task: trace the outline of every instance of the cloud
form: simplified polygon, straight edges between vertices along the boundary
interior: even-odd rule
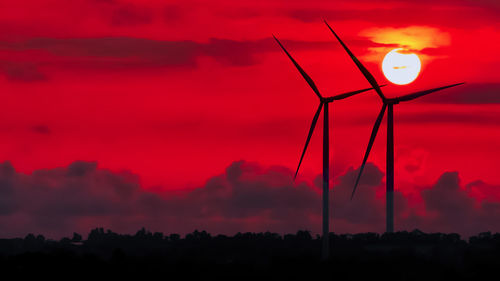
[[[308,23],[313,22],[320,22],[325,18],[331,23],[350,21],[360,21],[381,26],[385,26],[398,27],[412,25],[418,25],[422,23],[422,15],[425,15],[426,25],[470,29],[485,25],[489,22],[494,21],[499,7],[498,3],[491,5],[485,1],[481,3],[477,1],[439,1],[440,5],[436,5],[435,1],[426,1],[417,2],[413,1],[400,1],[384,5],[379,3],[367,8],[366,3],[359,5],[349,5],[343,6],[338,4],[334,7],[321,5],[311,5],[307,8],[299,8],[285,9],[284,16]]]
[[[376,43],[387,44],[397,44],[405,49],[416,50],[421,50],[425,48],[436,48],[450,45],[450,35],[446,32],[441,31],[437,28],[425,26],[408,26],[410,27],[398,28],[387,27],[379,28],[370,28],[362,31],[361,35],[369,38]]]
[[[489,230],[498,231],[500,226],[497,217],[500,213],[500,202],[498,202],[498,191],[500,187],[486,184],[482,182],[475,182],[464,186],[461,185],[458,172],[445,172],[437,181],[433,186],[424,188],[421,192],[427,215],[421,219],[422,223],[421,228],[426,231],[455,232],[470,235]],[[478,197],[477,194],[490,194],[493,189],[495,196],[485,197]]]
[[[212,177],[201,187],[178,194],[167,192],[153,192],[141,188],[138,177],[128,172],[116,172],[98,168],[97,163],[77,161],[63,168],[37,170],[30,174],[24,174],[16,171],[8,161],[0,165],[0,223],[4,226],[0,231],[0,237],[23,236],[29,232],[42,233],[51,237],[59,237],[76,232],[86,233],[90,228],[101,226],[120,232],[133,232],[144,226],[155,231],[186,233],[196,229],[204,229],[213,233],[233,234],[239,231],[254,231],[295,232],[299,229],[307,229],[317,233],[321,228],[321,197],[320,188],[304,182],[293,182],[291,169],[278,166],[265,167],[258,164],[244,161],[233,162],[223,174]],[[399,192],[395,191],[396,229],[410,229],[419,228],[426,231],[442,231],[472,234],[485,230],[498,230],[499,226],[493,215],[500,214],[500,197],[490,198],[496,188],[479,181],[461,187],[457,172],[446,172],[431,186],[421,188],[422,204],[418,206],[408,204],[408,199]],[[337,178],[331,193],[333,218],[333,230],[338,233],[375,231],[383,232],[385,225],[385,194],[384,175],[377,167],[369,163],[353,201],[349,199],[358,170],[351,169]]]
[[[485,110],[481,112],[477,110],[466,112],[451,112],[428,109],[425,109],[419,112],[415,112],[407,113],[401,110],[398,114],[397,121],[398,123],[421,124],[438,123],[461,124],[470,124],[478,126],[496,126],[500,121],[500,116],[492,110]]]
[[[51,134],[51,131],[49,127],[45,125],[35,125],[30,128],[34,131],[33,132],[44,135],[48,135]]]
[[[366,29],[360,32],[361,36],[368,38],[375,43],[388,45],[391,44],[410,52],[418,54],[421,60],[427,61],[431,59],[448,57],[443,52],[439,55],[432,51],[433,50],[449,46],[451,41],[450,34],[434,27],[414,25],[415,26],[399,27],[376,27]],[[380,47],[369,47],[370,54],[364,56],[364,59],[373,62],[379,63],[387,53],[395,47],[382,46]],[[425,49],[425,53],[421,51]]]
[[[206,42],[157,40],[129,37],[104,37],[100,38],[69,38],[65,39],[51,38],[35,38],[20,42],[0,42],[0,48],[15,52],[32,52],[31,64],[11,63],[5,65],[5,72],[11,80],[34,81],[41,81],[47,79],[38,69],[37,65],[52,66],[63,68],[76,68],[111,69],[115,70],[145,68],[191,68],[197,66],[200,58],[207,57],[225,66],[251,66],[259,63],[264,53],[281,51],[273,38],[243,41],[215,38],[210,39]],[[335,41],[307,41],[289,40],[283,39],[283,43],[290,51],[331,49],[338,47]],[[357,46],[392,46],[374,43],[367,40],[354,40],[353,44]],[[38,54],[37,58],[34,54]]]
[[[470,220],[469,216],[473,214],[474,203],[474,198],[470,197],[466,192],[461,192],[459,183],[458,172],[445,172],[430,189],[426,189],[422,191],[422,196],[424,200],[426,212],[427,211],[432,214],[435,213],[433,220],[449,225],[456,225],[459,223]]]
[[[111,24],[117,26],[128,26],[135,25],[148,24],[153,22],[153,11],[151,8],[130,4],[125,4],[119,6],[113,10],[111,18]]]
[[[444,91],[438,95],[430,95],[424,99],[422,99],[422,102],[430,103],[447,104],[480,104],[484,105],[489,104],[500,104],[500,83],[468,83],[458,87]]]
[[[155,6],[139,4],[130,2],[126,3],[114,0],[90,0],[94,3],[88,3],[93,6],[92,12],[96,11],[104,17],[106,21],[110,23],[111,26],[120,27],[127,27],[139,25],[149,24],[153,22],[155,14],[154,15]]]
[[[188,65],[194,64],[194,58],[201,53],[199,51],[199,44],[189,41],[164,41],[126,37],[103,37],[101,38],[73,38],[67,39],[45,38],[37,38],[18,43],[2,43],[6,47],[15,50],[42,50],[57,56],[64,57],[73,57],[84,58],[90,61],[101,59],[114,59],[118,63],[124,63],[137,61],[145,63],[155,63],[159,65],[171,66]],[[122,59],[121,61],[116,59]]]
[[[0,61],[0,74],[3,74],[9,81],[16,82],[30,83],[47,81],[48,77],[42,72],[39,69],[35,64],[26,62],[18,62],[4,61]]]
[[[258,63],[258,57],[260,53],[279,50],[274,41],[269,38],[251,41],[239,41],[214,38],[205,43],[190,41],[166,41],[127,37],[104,37],[102,38],[77,38],[67,39],[45,38],[37,38],[15,43],[9,42],[0,42],[0,46],[7,50],[20,51],[37,50],[47,52],[58,57],[66,58],[68,60],[67,66],[89,65],[115,67],[192,67],[196,66],[198,57],[210,57],[222,64],[236,66],[246,66]],[[34,81],[43,79],[42,75],[35,71],[37,67],[26,65],[22,67],[18,65],[8,65],[5,72],[14,79],[21,79]],[[331,42],[308,42],[286,41],[290,47],[299,49],[320,47],[324,48],[331,46]],[[44,63],[51,64],[50,60]]]
[[[110,227],[114,225],[113,218],[138,216],[147,214],[141,205],[145,197],[152,197],[146,192],[142,192],[136,178],[128,173],[113,173],[107,170],[97,169],[97,164],[89,162],[75,162],[65,168],[59,168],[35,171],[29,175],[16,172],[8,161],[0,165],[0,193],[2,197],[0,204],[0,220],[3,226],[0,235],[4,236],[16,234],[20,235],[24,232],[37,232],[60,236],[69,233],[72,228],[82,231],[82,227],[87,227],[86,221],[93,225],[108,222]]]
[[[320,195],[306,183],[294,184],[292,178],[292,172],[288,169],[277,167],[264,168],[257,164],[240,161],[231,164],[226,170],[224,175],[214,177],[207,182],[204,187],[194,190],[187,195],[174,199],[169,199],[175,211],[183,217],[189,217],[194,218],[207,228],[214,228],[209,223],[222,219],[225,230],[219,228],[219,231],[232,232],[254,228],[263,230],[272,229],[283,231],[292,231],[299,228],[311,228],[312,224],[309,218],[319,215]]]
[[[160,194],[147,191],[141,188],[136,177],[128,172],[115,173],[105,169],[99,169],[96,163],[76,161],[67,167],[35,171],[29,175],[16,172],[8,161],[0,165],[0,223],[5,226],[0,232],[0,236],[24,235],[28,232],[35,232],[58,237],[75,231],[83,233],[96,226],[102,226],[126,232],[132,232],[143,226],[162,231],[187,233],[195,229],[205,229],[211,232],[222,233],[235,233],[239,231],[263,231],[294,232],[298,229],[307,229],[318,230],[321,223],[321,195],[316,188],[304,182],[294,183],[291,170],[283,167],[264,167],[258,164],[241,161],[232,163],[223,174],[210,178],[204,186],[181,194]],[[373,166],[368,165],[361,189],[379,185],[382,176],[379,170]],[[350,191],[354,170],[342,180],[341,188],[334,192],[340,198],[344,198]],[[356,217],[357,223],[371,223],[372,211],[367,211]],[[345,203],[335,208],[342,214],[353,210],[341,211]],[[359,198],[368,198],[370,193],[362,192]],[[380,203],[371,202],[366,208]]]

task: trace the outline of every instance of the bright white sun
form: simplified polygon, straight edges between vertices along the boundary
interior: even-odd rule
[[[389,81],[395,84],[402,85],[408,84],[414,81],[418,76],[421,69],[421,63],[419,58],[416,54],[412,53],[406,53],[402,48],[398,48],[393,50],[386,54],[383,60],[382,65],[382,69],[385,76]]]

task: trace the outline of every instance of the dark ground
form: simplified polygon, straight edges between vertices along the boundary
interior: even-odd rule
[[[167,280],[244,280],[274,279],[279,280],[294,279],[311,280],[320,278],[346,280],[473,280],[497,278],[500,267],[500,234],[482,233],[465,241],[457,234],[447,234],[439,233],[427,234],[417,231],[379,235],[374,233],[347,235],[330,235],[332,256],[327,262],[320,259],[321,240],[305,231],[283,237],[274,233],[240,233],[234,236],[212,236],[208,233],[195,231],[183,238],[175,234],[150,233],[143,229],[132,235],[121,235],[99,228],[91,231],[86,241],[76,233],[72,239],[64,238],[59,241],[47,240],[42,236],[29,235],[22,239],[0,239],[0,271],[3,276],[12,276],[18,279],[48,277],[52,279],[108,279],[151,278]]]

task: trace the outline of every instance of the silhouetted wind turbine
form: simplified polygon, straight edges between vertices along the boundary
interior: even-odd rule
[[[373,76],[353,54],[325,20],[324,22],[346,51],[359,69],[378,94],[384,104],[375,122],[363,160],[351,197],[352,199],[356,190],[370,151],[384,115],[386,108],[388,109],[387,120],[387,144],[386,167],[386,232],[394,232],[394,204],[393,200],[394,192],[394,160],[393,117],[393,106],[401,102],[410,101],[419,97],[441,90],[463,84],[461,83],[453,84],[437,88],[430,89],[409,94],[395,98],[386,98],[382,92],[377,82]]]
[[[345,93],[326,98],[321,95],[313,80],[309,76],[293,58],[288,52],[277,38],[273,35],[274,38],[283,50],[318,97],[320,102],[312,121],[312,123],[305,143],[294,178],[294,181],[297,175],[304,156],[323,106],[324,106],[323,146],[323,222],[323,235],[322,240],[323,246],[322,255],[324,259],[329,258],[329,195],[329,136],[328,113],[328,104],[336,100],[340,100],[372,89],[374,88],[369,88]]]

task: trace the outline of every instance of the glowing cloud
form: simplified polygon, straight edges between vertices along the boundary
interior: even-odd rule
[[[450,45],[450,37],[447,32],[443,32],[436,28],[424,26],[409,26],[411,27],[399,28],[373,28],[362,31],[361,35],[369,38],[374,42],[384,44],[397,44],[406,49],[415,50],[421,50],[425,48],[435,48]]]
[[[363,58],[366,60],[379,63],[387,53],[394,49],[394,45],[395,45],[402,49],[400,53],[406,52],[418,54],[421,60],[426,61],[433,57],[418,52],[424,49],[437,48],[450,45],[451,40],[449,34],[436,28],[425,26],[410,26],[403,28],[372,28],[364,30],[360,33],[360,35],[368,38],[375,43],[389,45],[386,47],[374,47],[368,48],[370,53]]]

